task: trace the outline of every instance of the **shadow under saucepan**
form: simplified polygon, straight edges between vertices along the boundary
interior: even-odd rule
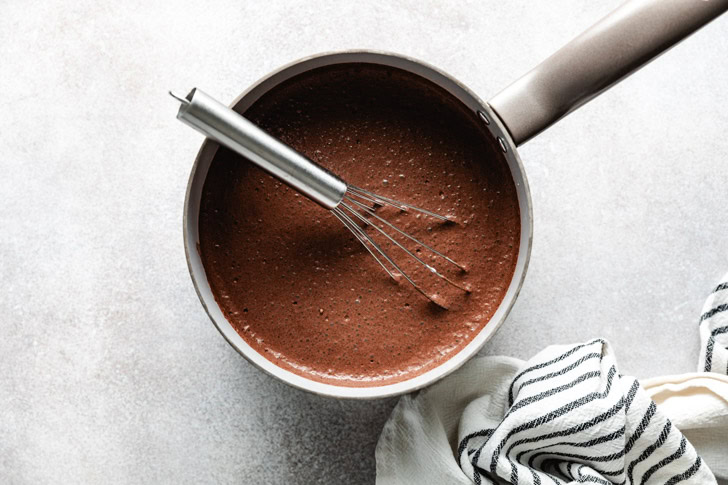
[[[258,378],[264,382],[266,390],[265,404],[254,409],[256,420],[266,431],[259,449],[260,456],[245,458],[253,462],[258,461],[265,470],[258,470],[257,476],[265,476],[268,483],[310,484],[317,483],[339,483],[362,484],[374,483],[376,475],[375,450],[380,433],[392,410],[398,401],[398,397],[367,401],[341,400],[316,395],[293,388],[255,369]],[[241,477],[240,483],[250,483]],[[241,365],[249,365],[241,359]]]

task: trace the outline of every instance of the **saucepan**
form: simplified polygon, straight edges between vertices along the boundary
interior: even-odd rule
[[[529,260],[533,233],[532,206],[526,175],[517,151],[517,147],[635,71],[727,10],[728,0],[633,0],[627,2],[487,102],[483,101],[465,86],[439,69],[417,60],[396,54],[368,51],[347,51],[317,55],[294,62],[264,77],[233,102],[231,108],[242,114],[268,91],[302,73],[326,66],[348,63],[378,64],[404,70],[428,80],[446,90],[479,117],[485,128],[483,136],[491,137],[506,159],[517,190],[520,212],[520,246],[515,271],[505,297],[491,319],[466,347],[434,369],[405,381],[373,387],[345,387],[315,381],[281,368],[257,352],[234,329],[216,303],[197,249],[199,242],[198,223],[203,184],[219,144],[208,139],[203,143],[193,166],[187,189],[184,214],[184,243],[189,270],[198,295],[212,321],[227,341],[248,360],[263,370],[293,386],[319,394],[341,398],[377,398],[401,394],[429,385],[459,367],[479,350],[504,321],[516,299],[525,277]]]

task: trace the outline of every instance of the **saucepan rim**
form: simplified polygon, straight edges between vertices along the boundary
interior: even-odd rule
[[[210,164],[219,146],[216,142],[206,139],[197,153],[187,185],[183,217],[183,238],[188,269],[196,292],[207,314],[218,330],[233,348],[256,367],[294,387],[318,394],[336,398],[373,399],[399,395],[428,386],[456,370],[477,353],[501,326],[507,317],[523,285],[530,258],[533,234],[532,200],[525,172],[515,144],[504,125],[489,105],[456,79],[434,66],[413,58],[394,53],[370,50],[348,50],[316,54],[289,63],[261,78],[234,100],[230,106],[238,112],[243,112],[266,92],[291,77],[318,67],[348,63],[361,63],[378,64],[402,69],[431,81],[447,90],[469,109],[475,111],[503,151],[517,189],[520,213],[520,246],[514,273],[505,296],[491,319],[466,346],[450,358],[424,373],[403,381],[376,386],[356,387],[324,383],[307,378],[280,367],[264,357],[242,338],[223,314],[212,294],[199,254],[198,222],[201,193]]]

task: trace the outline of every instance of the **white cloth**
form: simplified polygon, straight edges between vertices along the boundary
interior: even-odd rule
[[[728,376],[715,373],[706,373],[703,372],[652,378],[641,382],[650,397],[654,400],[659,410],[669,417],[675,427],[682,431],[686,438],[696,449],[701,457],[709,466],[721,483],[728,483]]]
[[[716,478],[728,481],[728,379],[725,375],[728,355],[723,338],[728,336],[722,329],[728,312],[728,285],[722,284],[711,296],[701,319],[700,332],[702,341],[701,364],[704,369],[709,354],[712,371],[649,379],[640,386],[636,379],[620,375],[609,343],[599,339],[578,345],[548,347],[527,362],[505,357],[475,358],[456,372],[431,387],[401,398],[381,433],[376,452],[377,484],[466,484],[476,483],[549,484],[595,483],[608,484],[716,484]]]

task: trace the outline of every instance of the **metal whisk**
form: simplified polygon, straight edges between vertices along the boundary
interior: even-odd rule
[[[377,206],[391,206],[403,211],[413,210],[446,223],[452,223],[452,219],[418,207],[376,194],[364,189],[348,184],[340,178],[270,135],[236,112],[196,88],[186,96],[178,95],[170,91],[170,95],[181,103],[177,118],[210,138],[215,140],[247,158],[277,178],[332,212],[378,262],[391,278],[398,280],[401,274],[416,290],[438,306],[447,308],[446,303],[440,298],[427,292],[404,271],[361,226],[369,227],[399,248],[434,275],[451,285],[465,292],[470,292],[469,286],[458,283],[447,277],[407,248],[390,233],[372,221],[376,220],[389,230],[409,240],[447,262],[466,272],[466,267],[402,230],[376,213]]]

